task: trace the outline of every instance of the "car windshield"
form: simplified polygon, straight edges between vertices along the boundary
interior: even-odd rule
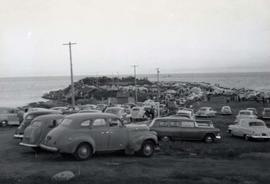
[[[200,111],[207,111],[207,108],[201,108]]]
[[[243,111],[239,113],[241,114],[239,115],[251,115],[251,112],[247,111]]]
[[[72,119],[67,119],[67,118],[63,120],[60,125],[63,126],[70,126],[72,122]]]
[[[108,109],[107,108],[106,113],[118,114],[121,109]]]
[[[254,126],[264,126],[266,125],[262,122],[251,122],[250,121],[249,126],[253,127]]]
[[[139,111],[141,109],[137,108],[133,108],[133,111]]]

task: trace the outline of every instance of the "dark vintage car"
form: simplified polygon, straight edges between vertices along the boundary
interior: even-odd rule
[[[24,136],[22,141],[20,144],[20,145],[33,148],[38,148],[40,144],[44,139],[48,133],[48,132],[54,128],[59,125],[64,118],[64,115],[58,114],[48,114],[50,115],[45,115],[39,116],[33,120],[29,126],[24,130]]]
[[[31,122],[31,121],[37,117],[42,115],[53,114],[61,114],[61,112],[60,111],[52,110],[38,110],[40,111],[35,111],[27,113],[23,121],[18,128],[17,128],[13,137],[16,139],[22,139],[23,137],[24,132],[25,128],[27,128]]]
[[[124,150],[127,154],[139,153],[143,156],[147,157],[151,157],[158,142],[156,132],[149,131],[149,128],[145,125],[124,125],[118,116],[108,113],[76,113],[78,114],[67,115],[59,126],[50,131],[40,146],[43,149],[54,152],[59,152],[62,154],[73,154],[77,160],[84,160],[90,158],[95,152],[102,151],[111,151]]]
[[[151,131],[152,130],[156,132],[157,132],[158,136],[159,139],[170,140],[174,141],[177,140],[201,140],[207,142],[205,143],[210,143],[221,140],[220,130],[214,127],[211,121],[203,121],[197,122],[194,120],[188,118],[170,117],[164,117],[162,118],[157,118],[152,121],[149,126]]]

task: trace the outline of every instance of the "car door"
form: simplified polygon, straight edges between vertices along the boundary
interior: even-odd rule
[[[115,118],[108,118],[107,120],[109,124],[108,134],[109,136],[109,142],[108,149],[111,150],[122,150],[126,148],[128,141],[128,131],[127,129],[122,123],[119,119]]]
[[[180,135],[181,139],[186,140],[195,140],[199,139],[200,136],[198,131],[196,127],[195,128],[195,123],[196,122],[192,121],[183,120],[181,123],[181,133]]]
[[[104,151],[108,149],[109,133],[109,129],[108,122],[103,118],[96,118],[98,119],[94,119],[92,122],[90,130],[90,135],[94,141],[95,142],[96,150],[97,151]]]

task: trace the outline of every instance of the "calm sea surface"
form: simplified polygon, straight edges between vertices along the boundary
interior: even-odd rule
[[[22,78],[0,78],[0,106],[4,106],[13,107],[21,106],[31,102],[40,101],[45,100],[41,98],[43,93],[53,90],[64,88],[69,85],[70,81],[69,77],[24,77]],[[160,76],[160,80],[165,81],[175,81],[198,82],[206,82],[214,84],[219,84],[226,87],[237,88],[246,88],[259,90],[264,89],[270,89],[270,73],[210,73],[206,74],[164,74]],[[140,75],[137,77],[148,77],[150,80],[155,81],[157,77],[154,75]],[[85,76],[76,76],[75,81],[83,78]]]

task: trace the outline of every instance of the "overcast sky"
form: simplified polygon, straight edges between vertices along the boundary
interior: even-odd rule
[[[75,75],[91,75],[114,74],[128,74],[133,72],[131,65],[138,64],[138,73],[155,73],[155,68],[159,67],[162,73],[221,72],[270,71],[270,0],[264,0],[0,0],[0,77],[21,76],[42,76],[69,75],[69,62],[68,47],[61,44],[70,41],[79,43],[73,47],[73,61]]]

